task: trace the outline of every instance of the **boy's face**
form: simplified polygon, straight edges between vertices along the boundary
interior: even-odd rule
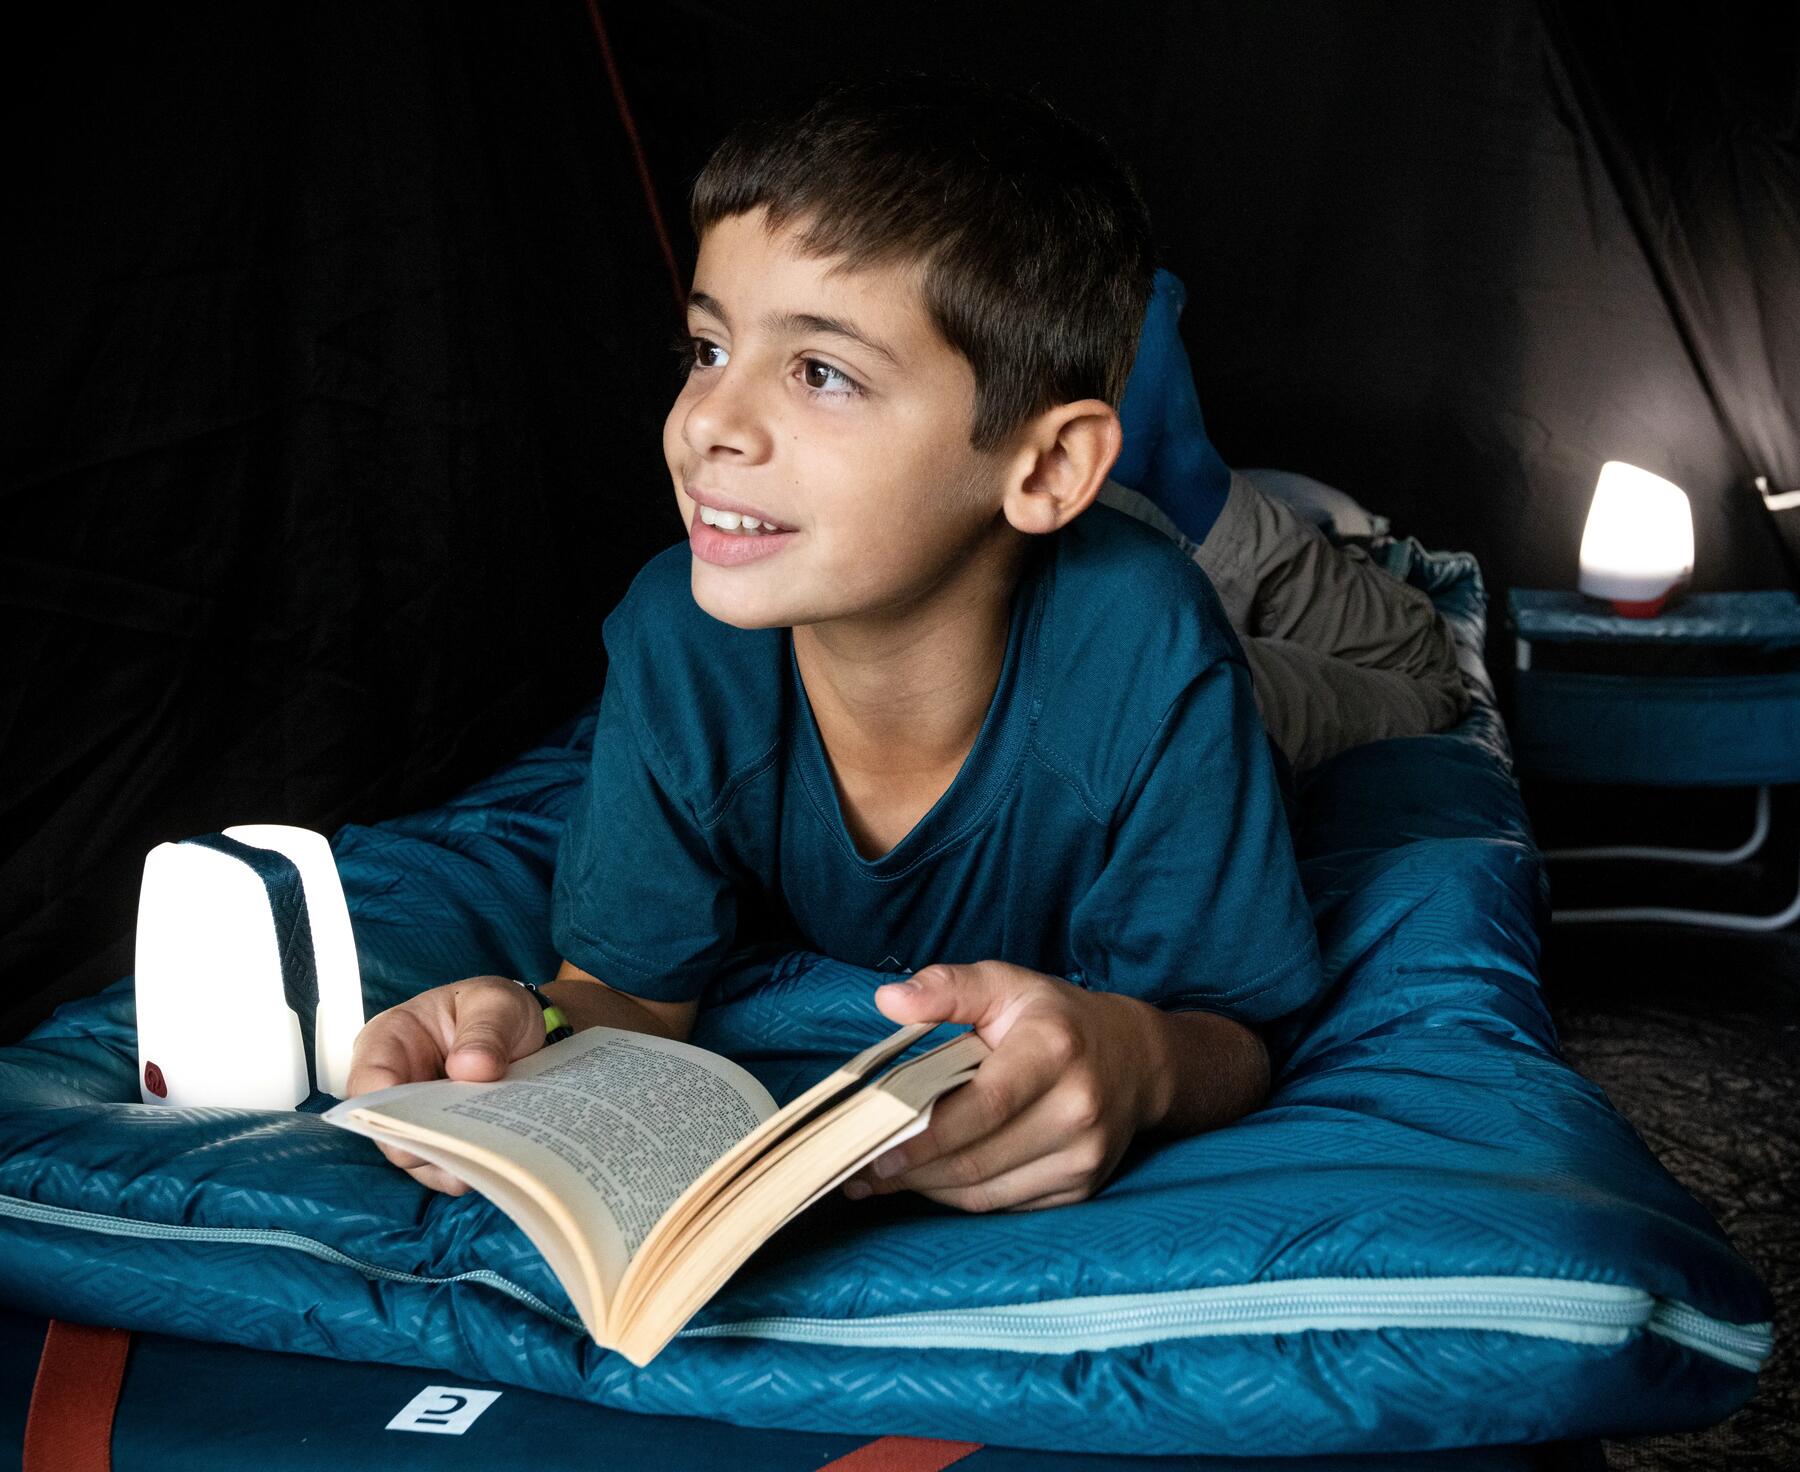
[[[717,223],[702,239],[686,320],[694,342],[692,367],[665,423],[664,447],[680,513],[690,531],[693,597],[710,615],[741,628],[787,626],[861,617],[903,620],[953,573],[969,570],[971,554],[1010,534],[1001,523],[1003,454],[979,455],[968,446],[976,383],[969,363],[939,336],[924,313],[910,266],[828,276],[830,261],[805,258],[792,249],[793,231],[770,237],[761,208]],[[700,505],[747,508],[787,530],[748,535],[703,524]],[[859,342],[821,322],[782,319],[828,319],[871,341]]]

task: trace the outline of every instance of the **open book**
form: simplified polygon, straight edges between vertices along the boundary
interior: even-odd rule
[[[320,1116],[334,1124],[423,1157],[482,1193],[520,1227],[561,1282],[594,1341],[644,1366],[752,1253],[784,1224],[885,1150],[927,1127],[933,1100],[969,1079],[989,1049],[970,1031],[877,1074],[938,1023],[909,1024],[861,1053],[781,1109],[749,1073],[721,1055],[660,1036],[592,1026],[513,1064],[503,1079],[482,1084],[444,1080],[407,1084],[347,1099]]]

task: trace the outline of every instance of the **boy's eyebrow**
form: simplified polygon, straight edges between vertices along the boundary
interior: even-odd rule
[[[773,333],[822,333],[842,337],[859,344],[883,358],[896,369],[903,368],[899,358],[890,348],[844,319],[803,312],[783,312],[772,310],[765,314],[762,323],[764,330]],[[730,324],[721,304],[704,292],[690,289],[686,302],[687,308],[705,313],[729,328]]]

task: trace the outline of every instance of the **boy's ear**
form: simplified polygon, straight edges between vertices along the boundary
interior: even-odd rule
[[[1003,510],[1010,523],[1021,532],[1043,535],[1071,522],[1092,503],[1122,448],[1122,426],[1114,408],[1101,399],[1086,399],[1054,406],[1024,426],[1009,470]]]

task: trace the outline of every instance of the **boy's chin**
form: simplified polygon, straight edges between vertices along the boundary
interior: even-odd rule
[[[691,586],[693,596],[698,606],[711,617],[721,622],[744,630],[790,626],[794,620],[789,609],[756,606],[756,602],[738,597],[717,597],[717,590],[703,587],[700,577],[695,577]]]

